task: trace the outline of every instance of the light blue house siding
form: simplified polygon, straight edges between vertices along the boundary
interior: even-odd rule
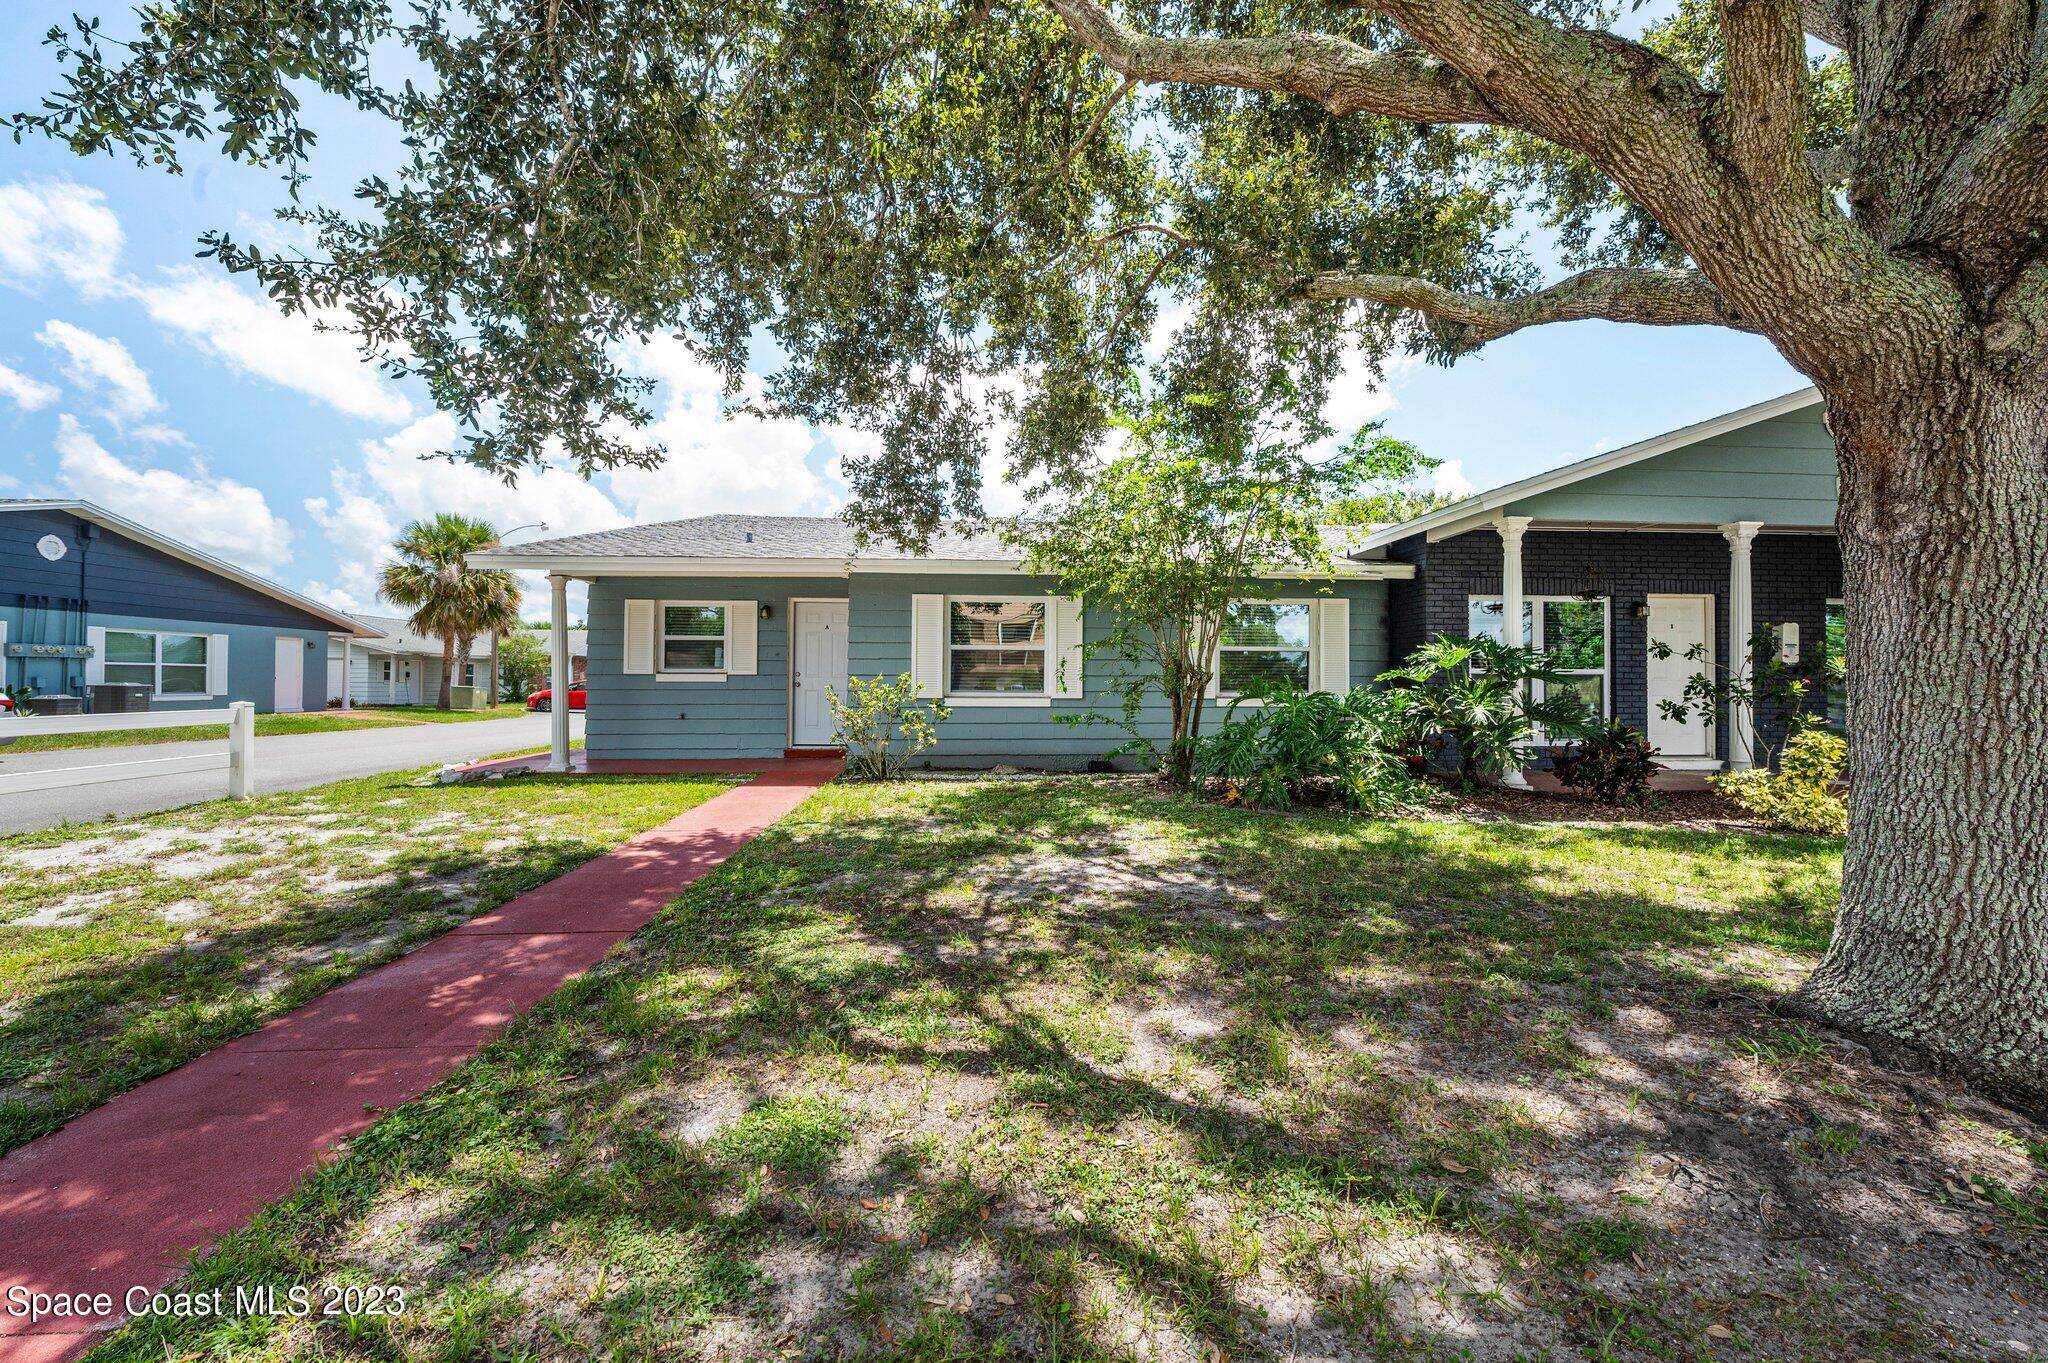
[[[1012,575],[861,574],[846,578],[608,578],[591,585],[589,603],[589,684],[585,747],[592,759],[751,758],[780,756],[788,741],[790,599],[839,597],[849,601],[848,670],[851,677],[895,677],[911,669],[913,595],[1010,596],[1051,593],[1048,581]],[[1104,651],[1087,660],[1083,697],[1027,705],[959,706],[939,728],[939,744],[925,756],[936,766],[1078,766],[1117,747],[1126,736],[1114,725],[1061,722],[1096,711],[1113,717],[1121,712],[1109,685],[1120,664]],[[758,622],[757,673],[708,682],[680,682],[623,673],[625,600],[642,599],[753,600],[770,606],[770,617]],[[1380,581],[1350,581],[1333,584],[1287,583],[1275,590],[1283,597],[1335,596],[1350,601],[1350,677],[1353,684],[1368,682],[1386,667],[1386,592]],[[1141,729],[1156,741],[1166,737],[1166,707],[1154,698],[1141,717]],[[1084,612],[1084,637],[1091,642],[1104,638],[1109,622],[1093,610]],[[1221,718],[1218,704],[1205,719],[1205,727]]]
[[[1782,528],[1831,528],[1835,522],[1837,487],[1834,447],[1818,404],[1725,433],[1565,486],[1505,504],[1501,514],[1534,517],[1541,521],[1633,525],[1708,525],[1752,519]]]
[[[847,598],[845,578],[601,578],[589,588],[586,750],[594,759],[780,757],[787,745],[790,598]],[[624,673],[624,602],[629,599],[752,600],[771,606],[770,618],[758,621],[756,674],[687,682]]]
[[[325,659],[328,636],[325,630],[294,629],[137,615],[116,615],[93,612],[87,618],[95,628],[225,636],[228,644],[227,691],[221,696],[159,697],[151,700],[151,710],[206,709],[241,700],[253,701],[260,713],[274,711],[278,639],[292,639],[302,644],[302,695],[299,708],[315,712],[325,707]]]

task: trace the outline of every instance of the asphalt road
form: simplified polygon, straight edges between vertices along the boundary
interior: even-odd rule
[[[393,725],[389,727],[257,738],[256,779],[259,794],[308,787],[332,781],[428,765],[467,761],[522,749],[543,749],[549,741],[549,716],[528,714],[501,720]],[[225,796],[225,771],[159,776],[0,796],[0,834],[170,808]],[[95,765],[224,750],[225,739],[28,753],[12,756],[0,746],[0,774]],[[572,714],[572,735],[581,736],[583,715]]]

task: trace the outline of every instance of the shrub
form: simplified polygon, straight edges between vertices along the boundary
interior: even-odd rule
[[[1847,742],[1840,737],[1817,729],[1808,729],[1791,736],[1784,746],[1777,773],[1762,768],[1726,773],[1709,778],[1713,787],[1760,823],[1792,831],[1840,835],[1846,833],[1847,809],[1839,790],[1847,765]]]
[[[1653,800],[1651,777],[1664,766],[1654,759],[1657,752],[1640,731],[1613,719],[1582,740],[1549,748],[1554,774],[1565,787],[1585,792],[1601,804],[1641,807]]]
[[[1526,750],[1538,729],[1555,738],[1576,739],[1591,733],[1600,722],[1572,685],[1575,678],[1557,668],[1554,656],[1526,648],[1507,646],[1485,636],[1465,639],[1441,636],[1415,651],[1404,665],[1380,675],[1387,687],[1387,737],[1391,745],[1407,751],[1429,748],[1455,750],[1459,783],[1469,788],[1485,776],[1500,776],[1521,766]]]
[[[1382,812],[1412,803],[1419,791],[1405,764],[1386,741],[1387,718],[1384,694],[1358,687],[1345,696],[1287,690],[1271,693],[1258,706],[1247,706],[1245,697],[1231,702],[1220,730],[1201,742],[1194,770],[1198,781],[1219,786],[1228,800],[1281,809],[1297,803],[1335,803],[1359,811]]]
[[[909,761],[937,743],[936,726],[950,716],[950,710],[942,701],[921,699],[918,686],[908,672],[891,681],[879,675],[871,680],[849,678],[847,699],[843,702],[829,685],[825,694],[835,721],[834,741],[846,748],[846,774],[859,780],[886,780],[898,775]]]

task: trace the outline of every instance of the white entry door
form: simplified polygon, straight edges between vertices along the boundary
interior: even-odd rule
[[[302,711],[304,707],[304,662],[306,650],[305,641],[295,637],[280,637],[275,639],[274,710],[281,713]]]
[[[798,747],[819,747],[829,745],[836,727],[826,699],[827,686],[845,700],[848,674],[848,605],[846,601],[797,601],[793,610],[792,745]]]
[[[1709,757],[1714,752],[1711,725],[1694,711],[1680,724],[1663,714],[1660,701],[1682,702],[1687,682],[1696,674],[1713,675],[1714,599],[1710,596],[1649,596],[1647,600],[1649,638],[1669,646],[1668,658],[1652,652],[1647,661],[1648,735],[1651,744],[1670,757]],[[1687,656],[1696,648],[1703,650],[1698,657]]]

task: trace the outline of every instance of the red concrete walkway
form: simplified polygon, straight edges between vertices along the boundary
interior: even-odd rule
[[[122,1096],[0,1159],[0,1291],[110,1294],[112,1312],[25,1320],[0,1294],[0,1363],[42,1363],[76,1357],[119,1320],[130,1288],[156,1289],[179,1275],[188,1257],[289,1191],[301,1176],[386,1110],[420,1095],[516,1019],[639,929],[690,884],[789,812],[838,772],[837,761],[786,762],[524,895],[242,1037]]]

